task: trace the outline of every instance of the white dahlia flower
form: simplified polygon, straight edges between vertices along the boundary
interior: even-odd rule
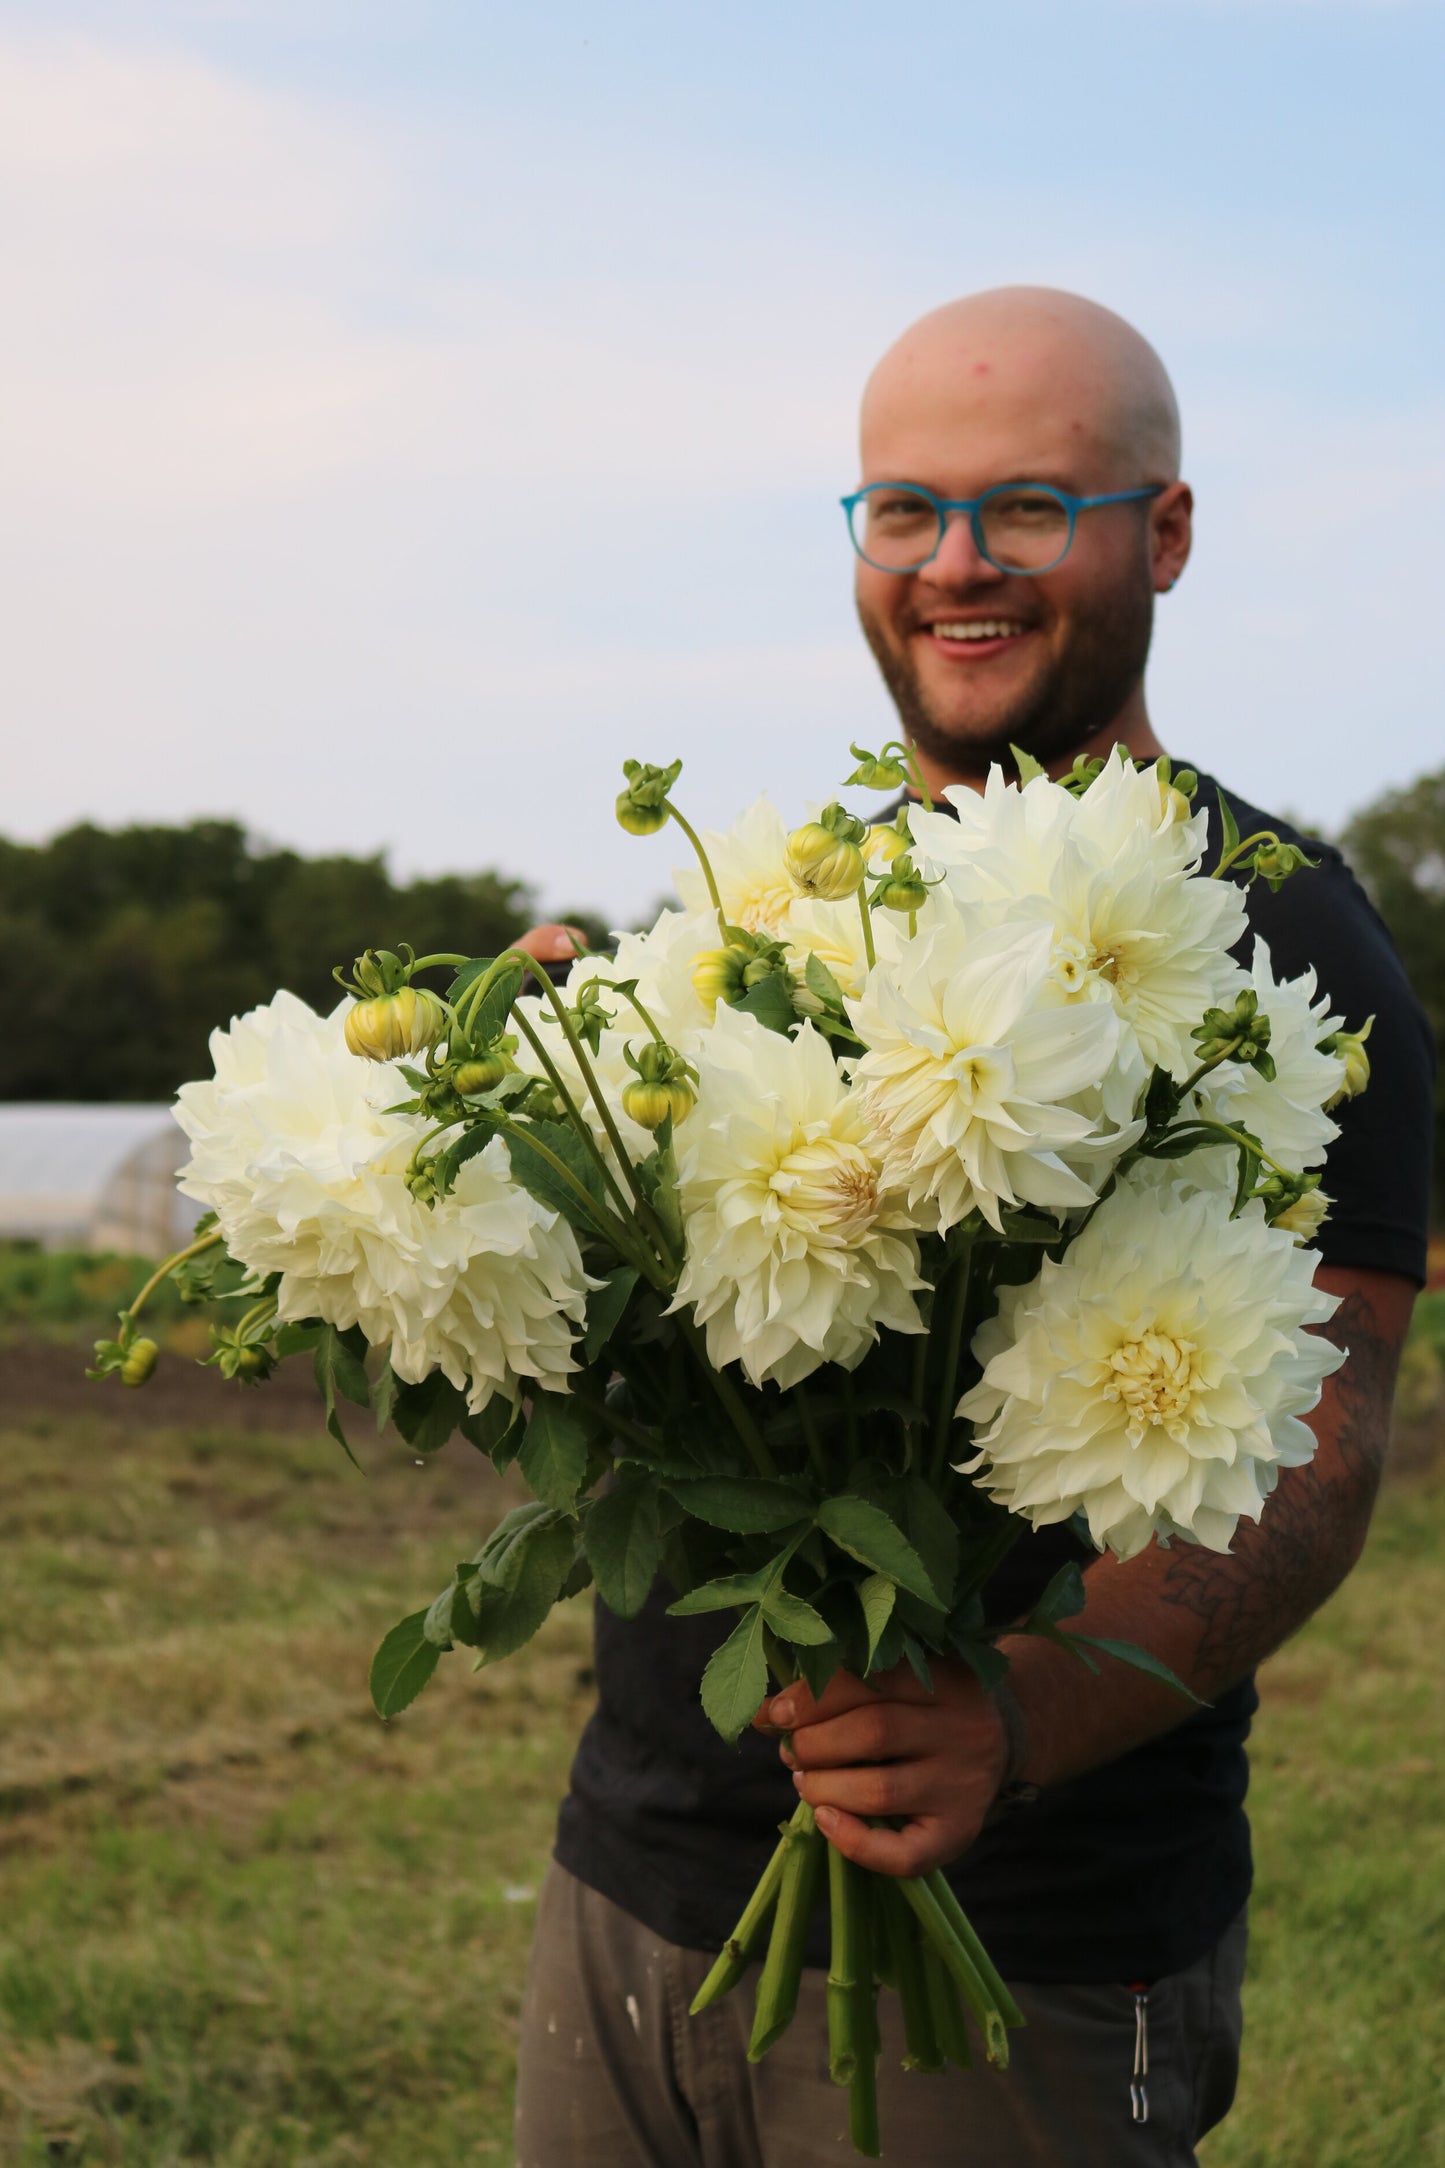
[[[895,959],[871,974],[862,994],[847,1005],[850,1017],[867,1050],[854,1067],[854,1088],[883,1143],[888,1180],[906,1191],[908,1206],[923,1224],[944,1231],[977,1208],[996,1229],[1004,1206],[1026,1203],[1060,1211],[1092,1203],[1098,1191],[1064,1162],[1070,1149],[1094,1155],[1100,1182],[1109,1163],[1110,1143],[1073,1101],[1103,1081],[1116,1057],[1119,1029],[1113,1007],[1104,1003],[1068,1008],[1049,999],[1051,932],[1043,924],[1002,925],[975,932],[966,916],[941,911],[930,931],[902,944]]]
[[[1128,1559],[1158,1534],[1227,1550],[1241,1516],[1257,1521],[1281,1467],[1307,1463],[1316,1443],[1302,1417],[1319,1401],[1322,1381],[1345,1360],[1342,1351],[1304,1327],[1328,1320],[1338,1300],[1312,1287],[1315,1257],[1267,1224],[1257,1203],[1231,1221],[1227,1199],[1218,1193],[1130,1178],[1103,1204],[1058,1264],[1047,1260],[1033,1282],[1004,1290],[999,1312],[981,1327],[972,1344],[984,1374],[957,1409],[975,1424],[975,1455],[961,1465],[999,1502],[1040,1527],[1084,1513],[1094,1543]]]
[[[726,920],[749,931],[783,939],[796,893],[785,863],[788,832],[776,807],[762,794],[726,832],[703,831],[701,837],[716,879]],[[689,912],[709,910],[711,901],[701,869],[695,862],[673,870],[677,890]]]
[[[216,1076],[181,1087],[175,1113],[193,1148],[178,1185],[187,1196],[216,1212],[229,1254],[256,1274],[281,1274],[277,1305],[283,1321],[318,1317],[342,1328],[359,1325],[369,1344],[384,1348],[399,1379],[415,1384],[439,1368],[478,1410],[497,1392],[515,1397],[525,1379],[563,1391],[589,1286],[571,1228],[516,1184],[500,1138],[463,1166],[453,1193],[429,1211],[409,1194],[403,1175],[425,1125],[417,1117],[385,1112],[409,1091],[396,1069],[352,1056],[343,1039],[345,1005],[325,1019],[284,991],[210,1038]]]
[[[1275,1065],[1274,1080],[1267,1080],[1252,1066],[1228,1060],[1209,1073],[1193,1096],[1197,1109],[1207,1117],[1254,1133],[1272,1158],[1291,1171],[1298,1172],[1323,1164],[1329,1144],[1339,1133],[1338,1123],[1323,1109],[1343,1085],[1346,1063],[1337,1055],[1318,1052],[1319,1042],[1341,1028],[1342,1018],[1331,1013],[1328,996],[1319,995],[1313,968],[1293,980],[1276,979],[1267,942],[1256,938],[1250,973],[1238,971],[1220,1006],[1230,1010],[1237,992],[1252,987],[1271,1027],[1268,1051]],[[1222,1168],[1221,1178],[1233,1182],[1234,1163],[1226,1149],[1206,1154]]]
[[[1018,788],[993,767],[982,795],[958,787],[947,793],[959,816],[911,814],[921,869],[943,875],[955,900],[997,922],[1037,921],[1050,929],[1050,998],[1071,1006],[1107,1004],[1122,1026],[1118,1063],[1107,1082],[1105,1106],[1115,1121],[1127,1120],[1140,1086],[1156,1063],[1180,1078],[1194,1066],[1190,1033],[1207,1007],[1219,1004],[1235,970],[1227,953],[1246,931],[1245,899],[1235,883],[1200,876],[1194,871],[1206,842],[1206,815],[1177,819],[1178,794],[1162,794],[1151,770],[1133,770],[1116,754],[1081,799],[1043,777]]]
[[[722,1007],[701,1055],[698,1105],[679,1137],[681,1194],[688,1255],[673,1307],[691,1306],[706,1331],[709,1358],[718,1368],[737,1359],[751,1382],[791,1386],[828,1361],[854,1368],[885,1327],[909,1334],[924,1330],[913,1296],[921,1286],[916,1238],[901,1202],[884,1187],[878,1146],[824,1039],[806,1024],[791,1041],[744,1013]]]

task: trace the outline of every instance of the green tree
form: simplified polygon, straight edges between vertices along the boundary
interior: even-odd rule
[[[1389,927],[1409,977],[1429,1019],[1440,1058],[1437,1068],[1433,1216],[1437,1226],[1445,1222],[1445,773],[1443,769],[1381,796],[1352,819],[1339,840]]]
[[[330,972],[369,945],[493,954],[520,933],[535,914],[526,886],[494,872],[448,875],[397,885],[381,857],[307,859],[292,851],[254,849],[236,823],[206,820],[181,827],[144,826],[109,832],[87,823],[38,846],[0,841],[0,996],[8,1027],[0,1037],[0,1100],[167,1100],[183,1080],[209,1072],[208,1035],[216,1027],[285,986],[324,1011],[341,997]],[[580,914],[594,941],[603,937],[596,919]]]

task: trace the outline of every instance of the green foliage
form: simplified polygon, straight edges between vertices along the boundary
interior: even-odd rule
[[[1435,1224],[1445,1223],[1445,768],[1386,794],[1350,820],[1339,841],[1390,929],[1409,978],[1429,1020],[1440,1057],[1437,1064],[1433,1203]]]
[[[182,1081],[208,1072],[209,1031],[286,986],[325,1013],[338,998],[330,967],[348,963],[366,946],[409,941],[420,955],[437,948],[496,954],[520,933],[535,913],[525,886],[491,871],[396,883],[380,857],[305,859],[294,851],[259,849],[233,821],[200,821],[184,827],[140,826],[114,832],[83,825],[38,846],[0,840],[0,998],[9,1017],[25,1016],[26,1030],[7,1032],[0,1047],[0,1099],[108,1101],[168,1099]],[[590,937],[603,938],[603,927],[583,914]]]

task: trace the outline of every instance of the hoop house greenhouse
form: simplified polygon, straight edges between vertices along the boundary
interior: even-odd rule
[[[77,1248],[159,1258],[185,1242],[199,1210],[176,1192],[175,1176],[189,1149],[167,1106],[104,1104],[15,1104],[0,1106],[0,1241],[34,1240],[49,1248]]]

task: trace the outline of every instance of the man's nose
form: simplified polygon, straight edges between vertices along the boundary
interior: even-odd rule
[[[960,587],[1000,582],[1008,576],[986,558],[978,548],[968,513],[954,512],[946,515],[943,537],[936,555],[923,570],[923,577],[939,584]]]

